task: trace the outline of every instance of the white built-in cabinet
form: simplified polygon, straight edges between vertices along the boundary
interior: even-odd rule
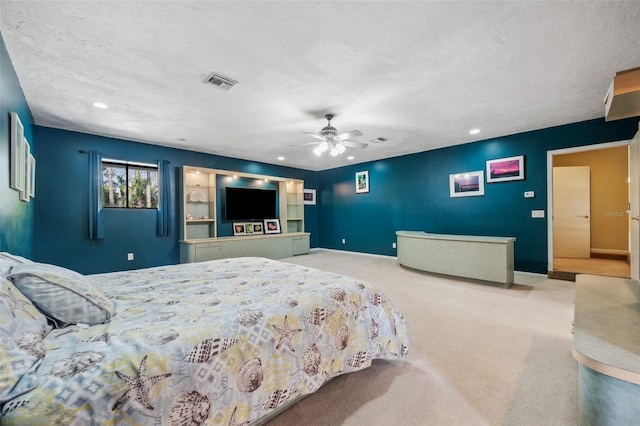
[[[179,214],[181,222],[180,233],[180,258],[182,263],[246,256],[257,256],[277,259],[308,253],[310,245],[310,234],[304,231],[304,209],[303,194],[304,184],[303,180],[190,166],[183,166],[180,175],[181,207]],[[219,176],[228,179],[243,178],[265,180],[278,183],[278,197],[281,233],[230,237],[232,236],[218,237],[219,221],[224,219],[216,217],[217,194],[215,185]]]

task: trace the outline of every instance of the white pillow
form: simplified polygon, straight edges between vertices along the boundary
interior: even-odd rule
[[[113,305],[106,297],[100,288],[89,278],[74,271],[53,265],[33,262],[14,266],[8,277],[23,294],[28,298],[48,317],[59,327],[70,324],[83,323],[91,325],[109,322],[113,313]]]
[[[32,261],[23,257],[19,256],[6,252],[0,252],[0,276],[7,276],[10,272],[12,268],[16,265],[24,263],[32,263]]]

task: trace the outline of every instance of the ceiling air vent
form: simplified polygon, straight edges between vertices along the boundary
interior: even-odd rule
[[[217,73],[211,73],[205,80],[204,82],[221,88],[225,90],[229,90],[232,87],[238,83],[238,82],[230,78]]]
[[[371,139],[370,142],[374,143],[378,143],[387,141],[389,139],[382,137],[377,137],[379,138]]]

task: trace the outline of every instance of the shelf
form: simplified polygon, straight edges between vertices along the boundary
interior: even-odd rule
[[[302,218],[287,218],[287,221],[301,221],[304,219]]]
[[[185,220],[187,224],[192,223],[200,223],[211,222],[215,222],[215,219],[188,219],[190,220]]]

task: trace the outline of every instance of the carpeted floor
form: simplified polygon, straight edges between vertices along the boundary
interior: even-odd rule
[[[368,369],[339,377],[272,420],[268,425],[529,425],[577,425],[577,366],[571,355],[571,323],[573,315],[574,282],[547,279],[541,275],[516,273],[516,284],[510,289],[405,269],[393,258],[314,249],[309,255],[290,258],[285,261],[356,277],[377,286],[398,306],[408,320],[412,340],[409,354],[404,364],[377,361]]]

